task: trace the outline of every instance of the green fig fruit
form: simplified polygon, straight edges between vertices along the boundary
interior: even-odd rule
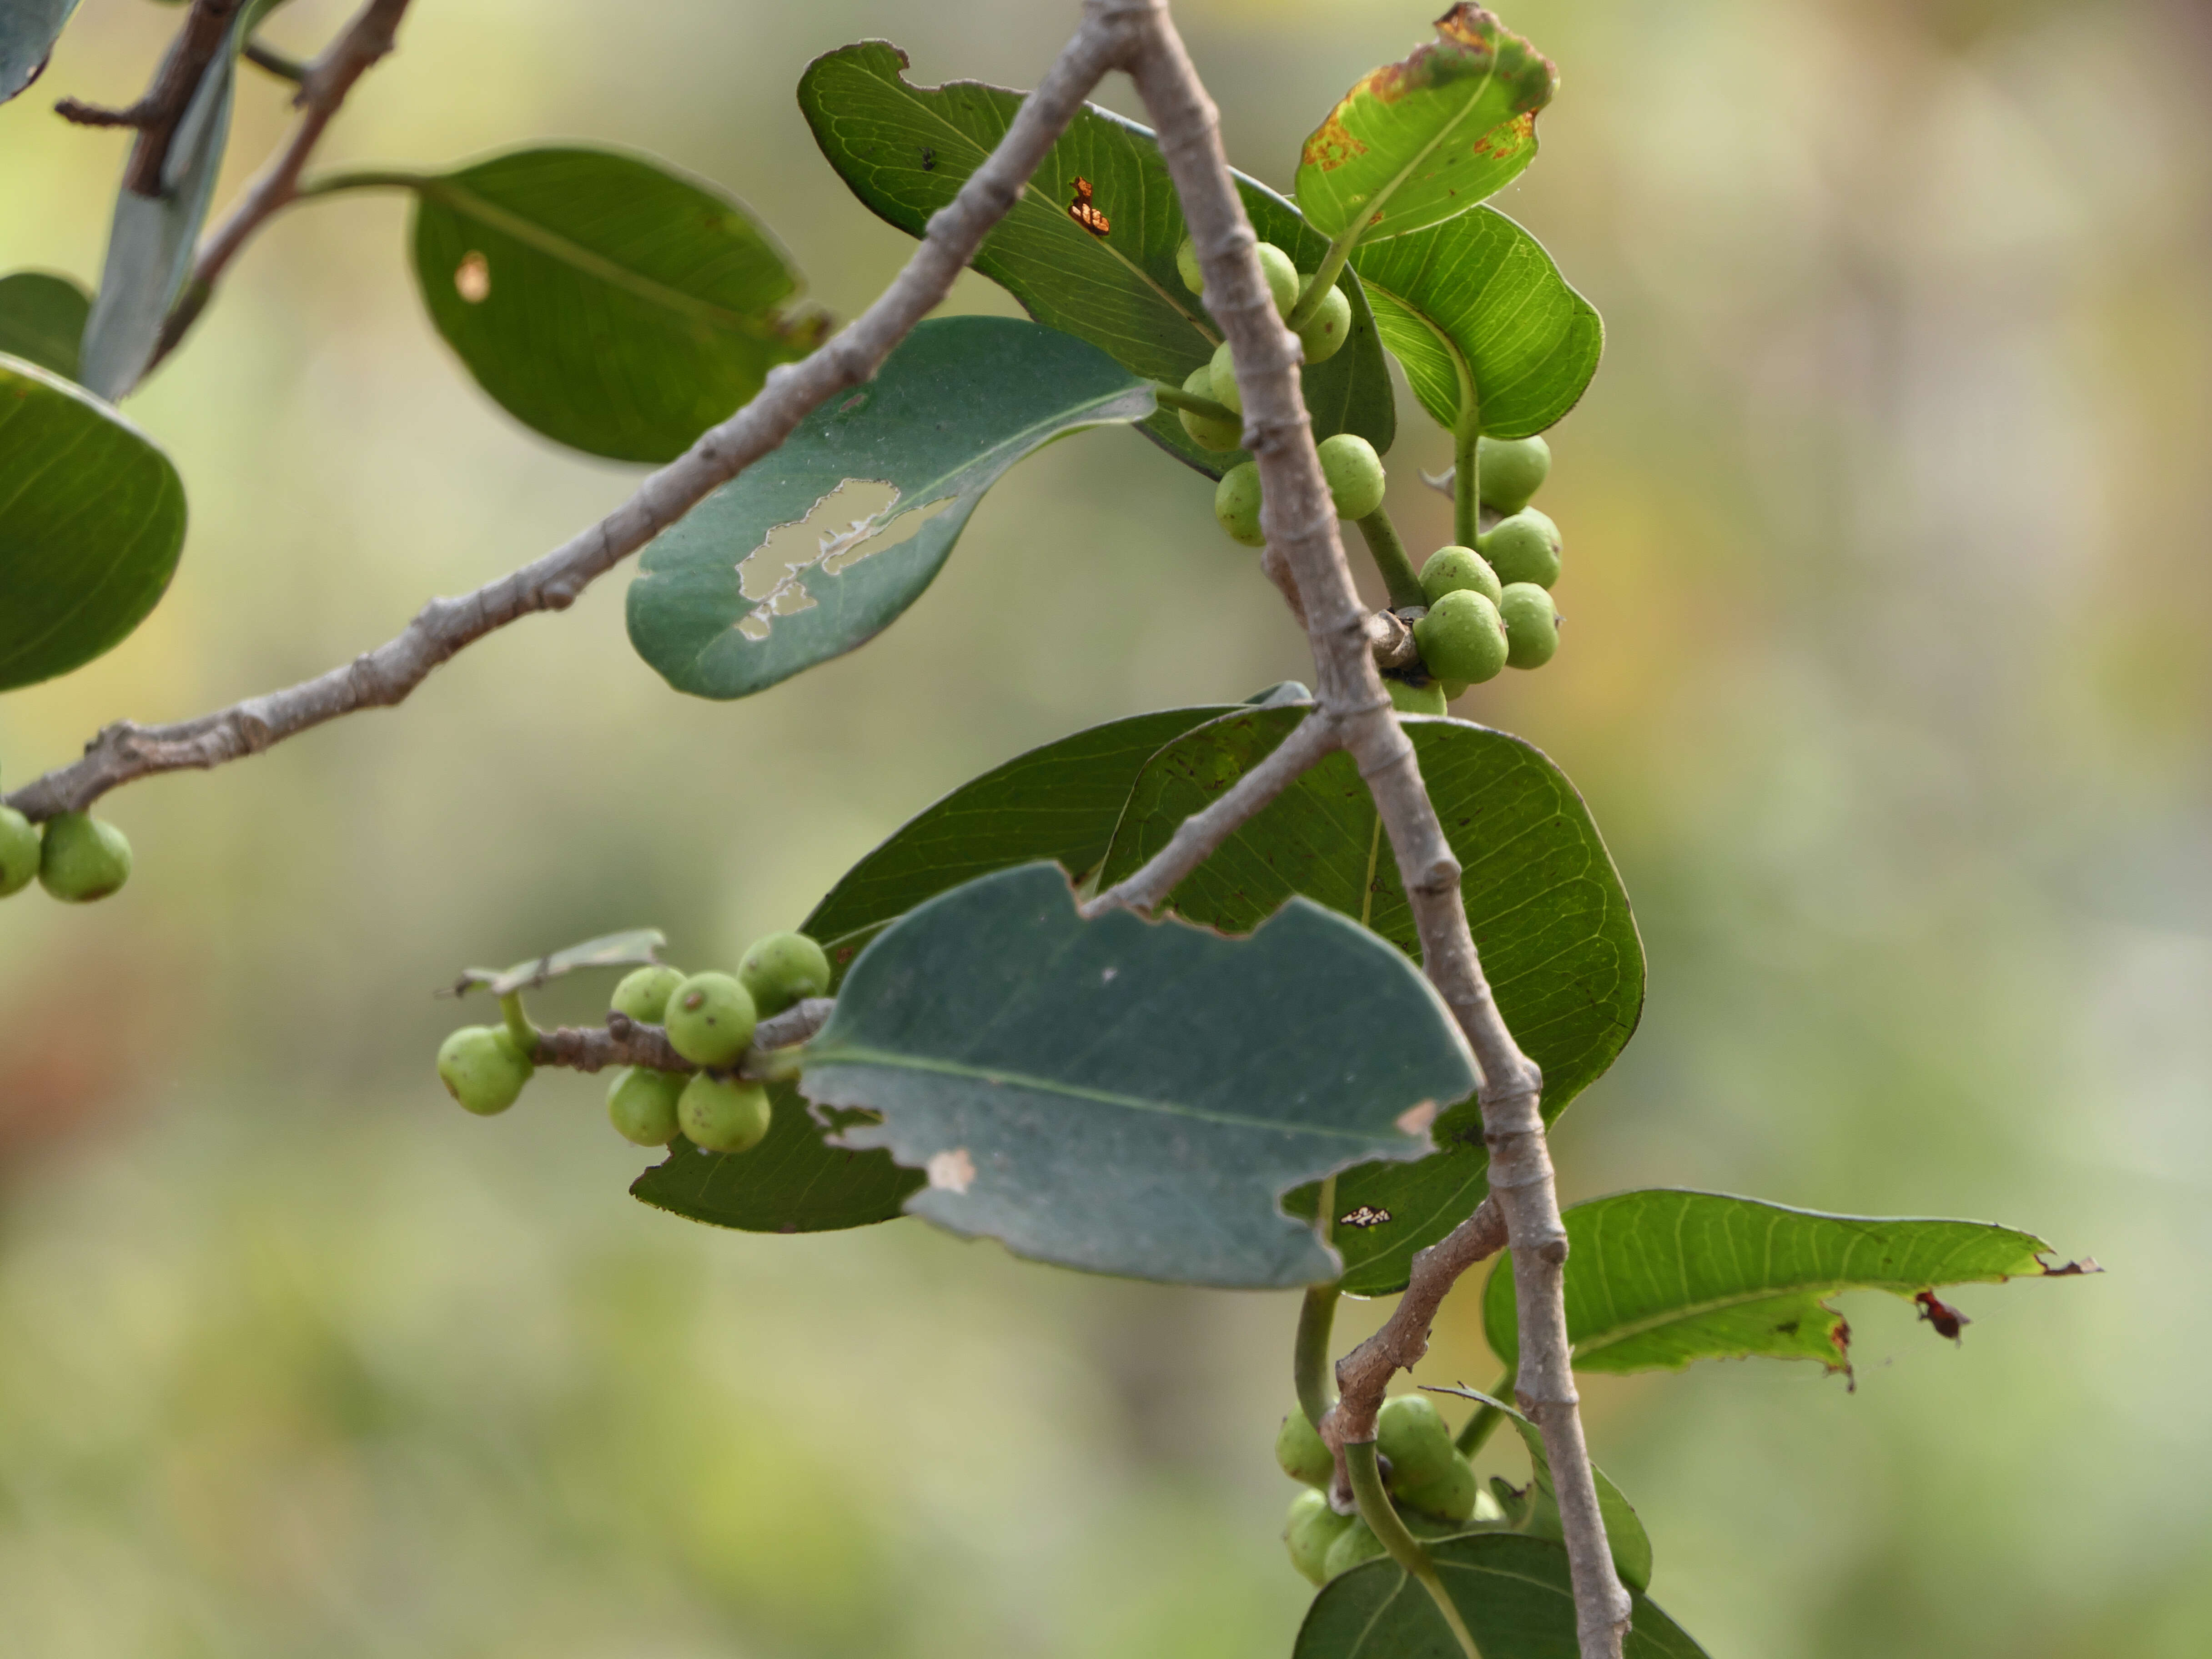
[[[82,812],[58,814],[45,826],[39,873],[41,883],[52,896],[68,902],[91,902],[110,896],[125,884],[132,870],[132,855],[127,839],[116,826]]]
[[[1318,447],[1319,459],[1339,518],[1355,520],[1367,517],[1382,505],[1386,480],[1381,459],[1367,440],[1353,433],[1340,433],[1322,441]]]
[[[738,964],[738,977],[751,997],[757,1016],[764,1018],[782,1012],[806,998],[827,995],[831,980],[830,963],[819,943],[796,931],[767,935],[750,945]]]
[[[735,1061],[750,1042],[758,1017],[750,994],[737,978],[721,972],[705,972],[684,979],[669,1000],[664,1022],[669,1041],[678,1054],[696,1066],[720,1067]]]
[[[1434,1401],[1424,1394],[1401,1394],[1386,1398],[1379,1410],[1376,1425],[1376,1444],[1378,1454],[1390,1462],[1389,1483],[1394,1489],[1398,1484],[1441,1468],[1456,1453],[1453,1437]]]
[[[611,999],[611,1010],[641,1024],[659,1025],[663,1024],[668,1002],[686,977],[680,969],[662,963],[638,968],[619,981]]]
[[[1509,640],[1508,662],[1517,669],[1534,669],[1548,662],[1558,650],[1559,618],[1549,592],[1534,583],[1518,582],[1507,585],[1498,611]]]
[[[1481,593],[1463,588],[1443,595],[1413,626],[1415,645],[1431,675],[1444,682],[1475,684],[1494,678],[1505,665],[1510,644],[1498,609]]]
[[[773,1112],[767,1090],[757,1084],[741,1080],[716,1079],[703,1073],[692,1075],[682,1091],[677,1115],[683,1133],[695,1146],[716,1152],[738,1153],[757,1146],[769,1133]]]
[[[1313,1486],[1323,1486],[1334,1478],[1334,1457],[1301,1408],[1295,1408],[1284,1418],[1275,1443],[1275,1454],[1279,1466],[1289,1477]]]
[[[1203,288],[1203,276],[1193,239],[1187,234],[1178,244],[1176,258],[1178,272],[1186,288],[1194,295],[1201,294]]]
[[[27,886],[39,874],[43,853],[40,829],[15,810],[0,806],[0,897],[9,896]]]
[[[1213,506],[1217,520],[1233,540],[1248,546],[1265,546],[1266,538],[1261,526],[1261,488],[1257,465],[1249,460],[1228,470],[1218,483]]]
[[[1261,240],[1255,247],[1263,277],[1279,318],[1288,318],[1300,295],[1301,281],[1294,261],[1287,252],[1276,245]]]
[[[1388,1553],[1383,1546],[1364,1519],[1350,1516],[1351,1524],[1344,1528],[1329,1546],[1323,1557],[1323,1583],[1335,1577],[1365,1561]]]
[[[1463,546],[1448,545],[1437,550],[1421,568],[1419,581],[1428,604],[1433,605],[1447,592],[1463,590],[1480,592],[1495,605],[1502,596],[1502,580],[1486,560],[1478,551]]]
[[[1468,1461],[1454,1449],[1444,1462],[1419,1478],[1395,1476],[1389,1486],[1395,1498],[1407,1508],[1444,1522],[1464,1522],[1474,1516],[1480,1492],[1480,1483]]]
[[[1211,451],[1236,450],[1242,443],[1242,419],[1218,419],[1188,410],[1176,410],[1177,419],[1188,435],[1202,447]],[[1200,366],[1186,378],[1183,389],[1195,396],[1214,399],[1211,363]]]
[[[1386,678],[1383,683],[1394,708],[1401,714],[1441,715],[1447,712],[1445,695],[1441,682],[1433,680],[1419,688],[1396,678]]]
[[[625,1139],[641,1146],[663,1146],[670,1143],[678,1132],[678,1103],[690,1074],[664,1072],[648,1067],[633,1067],[617,1073],[608,1092],[608,1113],[613,1127]]]
[[[1485,437],[1479,439],[1477,453],[1478,488],[1480,501],[1503,514],[1512,514],[1524,507],[1546,481],[1551,463],[1549,447],[1540,435],[1508,441]]]
[[[1297,1494],[1289,1506],[1283,1536],[1293,1568],[1316,1587],[1326,1582],[1325,1565],[1329,1550],[1356,1522],[1356,1517],[1336,1514],[1323,1492],[1310,1489]]]
[[[1352,315],[1350,300],[1340,287],[1332,285],[1297,332],[1303,346],[1305,362],[1308,368],[1325,362],[1337,353],[1347,341],[1352,329]],[[1313,278],[1310,275],[1300,283],[1300,298],[1302,301],[1310,289]]]
[[[452,1032],[441,1046],[437,1055],[437,1073],[448,1091],[465,1109],[477,1115],[495,1115],[512,1106],[534,1073],[534,1066],[507,1027],[471,1026]]]
[[[1213,400],[1233,410],[1241,417],[1243,411],[1241,392],[1237,383],[1232,347],[1225,338],[1217,348],[1208,367],[1208,381]]]
[[[1478,546],[1503,583],[1528,582],[1549,589],[1559,579],[1562,560],[1562,542],[1557,527],[1550,518],[1534,507],[1526,507],[1498,521],[1491,530],[1478,536]]]

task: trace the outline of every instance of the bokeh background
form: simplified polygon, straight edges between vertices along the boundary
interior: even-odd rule
[[[1540,161],[1504,198],[1608,319],[1606,364],[1554,441],[1568,643],[1550,671],[1477,689],[1458,710],[1539,741],[1585,791],[1635,897],[1651,965],[1643,1030],[1559,1132],[1565,1196],[1677,1182],[1846,1211],[2002,1218],[2105,1262],[2104,1278],[1962,1291],[1973,1325],[1955,1349],[1887,1297],[1854,1297],[1857,1390],[1805,1367],[1727,1365],[1587,1385],[1593,1443],[1655,1535],[1658,1597],[1722,1659],[2202,1655],[2212,1620],[2212,21],[2195,2],[1524,0],[1507,15],[1564,65]],[[0,912],[0,1650],[45,1659],[1282,1656],[1306,1600],[1275,1539],[1288,1490],[1267,1452],[1287,1389],[1292,1298],[1188,1292],[1060,1274],[906,1224],[809,1239],[720,1233],[645,1209],[623,1190],[645,1158],[605,1127],[597,1080],[549,1074],[507,1118],[464,1117],[430,1077],[452,974],[623,926],[659,924],[686,964],[727,963],[757,931],[793,924],[858,854],[964,777],[1087,722],[1302,678],[1304,647],[1254,565],[1209,523],[1206,485],[1126,432],[1055,446],[994,492],[927,599],[870,648],[743,704],[670,695],[623,641],[621,576],[465,653],[398,710],[349,720],[217,775],[162,778],[110,798],[140,857],[126,895],[82,914],[27,896]],[[92,669],[0,701],[0,759],[15,781],[64,760],[107,720],[177,718],[313,673],[392,634],[418,605],[530,558],[622,497],[635,474],[553,451],[495,410],[447,357],[410,293],[399,201],[355,197],[291,215],[252,248],[193,342],[131,406],[183,466],[194,520],[179,580],[150,625]],[[1030,84],[1074,20],[1072,4],[423,0],[328,143],[325,160],[433,165],[540,137],[636,145],[729,185],[774,226],[838,314],[863,307],[910,246],[853,203],[811,144],[790,89],[811,54],[872,34],[907,46],[918,76]],[[0,111],[0,264],[96,276],[124,139],[62,125],[53,96],[125,101],[143,84],[177,14],[137,0],[88,0],[40,87]],[[1423,6],[1191,0],[1178,9],[1241,167],[1286,188],[1300,137],[1353,76],[1426,33]],[[1392,500],[1422,547],[1445,537],[1446,504],[1414,478],[1448,453],[1408,401]],[[1424,1380],[1490,1382],[1472,1285],[1448,1308]],[[247,70],[226,194],[283,131],[283,90]],[[334,0],[297,0],[268,34],[308,51],[345,15]],[[971,276],[950,309],[1009,308]]]

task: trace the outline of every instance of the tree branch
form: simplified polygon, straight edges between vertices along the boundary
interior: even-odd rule
[[[168,48],[146,94],[135,104],[121,110],[109,110],[67,97],[56,103],[57,112],[75,124],[100,126],[127,125],[139,129],[124,176],[125,188],[149,198],[163,193],[162,173],[177,126],[205,73],[226,45],[232,20],[243,0],[194,0],[184,24]]]
[[[609,1066],[637,1066],[676,1073],[691,1073],[704,1069],[683,1058],[669,1042],[663,1027],[639,1023],[617,1012],[610,1013],[604,1026],[539,1030],[533,1063],[594,1073]],[[781,1073],[773,1052],[808,1041],[825,1025],[835,1006],[834,998],[811,998],[757,1024],[750,1046],[726,1074],[757,1079]]]

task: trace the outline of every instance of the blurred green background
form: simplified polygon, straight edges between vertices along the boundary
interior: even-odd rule
[[[1973,1325],[1956,1350],[1887,1298],[1853,1298],[1857,1389],[1802,1367],[1722,1365],[1586,1387],[1593,1443],[1653,1532],[1659,1598],[1722,1659],[2203,1655],[2212,1623],[2212,1316],[2199,1287],[2212,1261],[2212,23],[2195,2],[1534,0],[1507,13],[1564,67],[1540,162],[1505,198],[1608,319],[1606,365],[1553,441],[1569,633],[1552,669],[1478,689],[1457,712],[1528,733],[1584,789],[1637,901],[1652,971],[1643,1031],[1558,1136],[1565,1197],[1679,1182],[1838,1210],[2001,1218],[2105,1262],[2105,1278],[1960,1291]],[[0,1652],[76,1659],[1285,1655],[1306,1598],[1275,1538],[1289,1491],[1267,1449],[1288,1392],[1292,1298],[1187,1292],[1056,1273],[905,1224],[810,1239],[726,1234],[646,1210],[623,1191],[646,1158],[605,1127],[599,1080],[549,1074],[509,1118],[465,1118],[430,1076],[452,974],[623,926],[662,925],[685,964],[727,964],[755,932],[793,923],[854,857],[942,791],[1024,747],[1097,720],[1305,677],[1304,648],[1269,587],[1209,522],[1207,486],[1128,433],[1055,446],[991,495],[935,590],[870,648],[740,705],[678,699],[629,654],[617,577],[465,654],[398,711],[349,720],[219,775],[161,778],[110,799],[140,861],[123,898],[79,914],[28,896],[0,913]],[[428,594],[463,591],[542,551],[623,496],[635,474],[553,451],[495,410],[447,357],[410,289],[400,201],[351,198],[285,217],[249,252],[194,341],[131,406],[184,469],[194,522],[177,586],[146,629],[89,671],[0,701],[0,760],[15,782],[67,758],[107,720],[178,718],[317,672],[392,635]],[[419,0],[395,58],[360,88],[324,159],[433,165],[541,137],[638,146],[726,183],[763,214],[839,315],[860,309],[911,246],[854,203],[809,142],[790,89],[811,55],[872,34],[908,46],[918,76],[1030,84],[1074,21],[1072,4]],[[0,112],[0,264],[96,276],[125,138],[63,125],[53,97],[125,102],[143,85],[177,15],[134,0],[88,0],[40,87]],[[1426,33],[1424,7],[1192,0],[1177,9],[1240,167],[1287,187],[1299,139],[1346,83]],[[1449,453],[1407,401],[1392,501],[1421,548],[1445,538],[1447,504],[1415,478]],[[1448,1308],[1423,1380],[1490,1383],[1472,1285]],[[226,196],[284,130],[283,89],[246,72]],[[308,51],[346,15],[333,0],[297,0],[268,33]],[[1011,308],[971,276],[950,309]]]

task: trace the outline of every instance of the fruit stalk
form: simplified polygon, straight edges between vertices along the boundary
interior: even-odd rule
[[[1394,1560],[1426,1589],[1468,1659],[1482,1659],[1481,1653],[1444,1586],[1428,1553],[1400,1518],[1384,1487],[1372,1439],[1346,1443],[1341,1450],[1361,1516]]]
[[[1393,607],[1425,606],[1427,603],[1416,568],[1385,507],[1377,509],[1356,521],[1385,586]]]

